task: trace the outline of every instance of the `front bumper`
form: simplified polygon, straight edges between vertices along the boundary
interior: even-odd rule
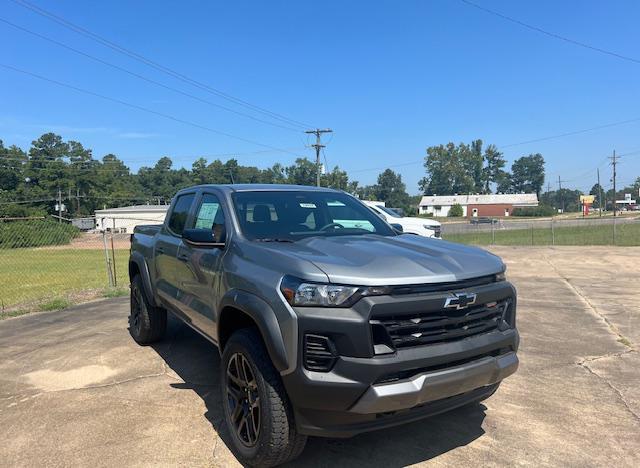
[[[515,372],[518,366],[516,354],[519,344],[519,335],[516,328],[499,329],[455,341],[396,349],[392,354],[373,355],[370,320],[391,307],[399,314],[428,309],[431,300],[440,303],[440,296],[445,297],[447,293],[414,294],[403,297],[366,297],[349,309],[296,308],[300,340],[307,332],[330,337],[340,354],[329,372],[316,372],[304,368],[302,353],[298,359],[299,365],[295,371],[282,377],[293,406],[298,430],[307,435],[338,437],[349,437],[360,433],[407,422],[443,412],[490,396],[502,380]],[[515,291],[510,284],[502,282],[475,288],[480,303],[508,296],[513,297],[515,318]]]
[[[449,368],[439,371],[421,373],[411,378],[391,383],[372,385],[350,410],[350,412],[368,414],[402,410],[430,402],[466,393],[479,388],[496,384],[516,371],[518,366],[518,359],[514,351],[503,355],[495,357],[485,357],[465,365]]]

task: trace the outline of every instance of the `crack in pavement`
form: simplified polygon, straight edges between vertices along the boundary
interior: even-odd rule
[[[595,314],[607,325],[610,331],[618,337],[618,342],[632,350],[635,349],[631,341],[621,333],[617,326],[610,321],[605,315],[601,313],[595,305],[575,286],[571,282],[567,277],[563,275],[553,263],[548,256],[542,256],[555,272],[563,281],[591,310]]]
[[[619,358],[626,354],[637,352],[636,351],[630,340],[623,335],[617,327],[603,314],[598,309],[566,276],[562,274],[548,256],[544,255],[543,257],[557,275],[571,290],[576,295],[581,299],[589,309],[607,325],[609,332],[617,336],[617,342],[627,347],[625,351],[614,353],[609,353],[604,355],[592,357],[585,357],[576,364],[606,384],[617,396],[625,408],[637,422],[640,422],[640,415],[633,410],[629,404],[622,391],[615,386],[606,378],[599,374],[588,365],[589,362],[593,362],[600,359],[609,358]]]
[[[640,415],[633,410],[630,406],[624,395],[621,390],[620,390],[607,379],[596,372],[592,369],[584,362],[580,363],[577,363],[578,366],[588,371],[588,372],[604,382],[615,392],[625,408],[632,416],[636,421],[640,423]]]

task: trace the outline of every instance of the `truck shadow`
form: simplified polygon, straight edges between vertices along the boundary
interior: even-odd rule
[[[456,448],[470,443],[484,434],[482,427],[486,408],[483,404],[474,404],[424,420],[393,428],[360,435],[350,439],[310,438],[301,457],[287,465],[291,467],[365,466],[401,467],[429,460]],[[170,317],[167,334],[170,338],[152,346],[169,367],[184,383],[171,384],[172,388],[193,390],[204,402],[207,410],[204,415],[226,445],[230,446],[229,436],[224,421],[219,377],[220,369],[220,359],[216,348],[191,329]]]

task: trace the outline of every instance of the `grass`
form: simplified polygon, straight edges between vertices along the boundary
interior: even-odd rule
[[[68,307],[73,303],[69,299],[60,297],[43,303],[38,307],[42,311],[47,311],[60,310]]]
[[[491,231],[484,232],[474,232],[444,235],[446,240],[468,244],[481,245],[553,245],[614,245],[613,238],[613,225],[606,225],[572,226],[554,228],[554,238],[549,227],[543,228],[503,230],[496,229],[493,237]],[[631,224],[620,224],[616,226],[616,234],[615,245],[626,246],[640,246],[640,222]]]
[[[13,309],[22,304],[42,303],[55,309],[54,304],[57,298],[67,297],[81,291],[94,290],[102,290],[108,287],[108,280],[104,252],[98,249],[28,248],[24,249],[0,249],[0,298],[2,309]],[[127,249],[116,249],[115,254],[118,286],[122,287],[128,284],[128,259],[129,253]],[[120,294],[113,292],[107,292],[104,294]]]
[[[111,298],[127,296],[129,294],[129,290],[124,288],[108,288],[103,292],[102,297],[107,298]]]

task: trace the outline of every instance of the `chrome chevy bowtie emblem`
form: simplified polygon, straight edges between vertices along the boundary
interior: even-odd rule
[[[454,308],[458,310],[466,308],[470,305],[475,304],[477,295],[474,293],[466,293],[455,293],[450,296],[446,298],[444,308]]]

